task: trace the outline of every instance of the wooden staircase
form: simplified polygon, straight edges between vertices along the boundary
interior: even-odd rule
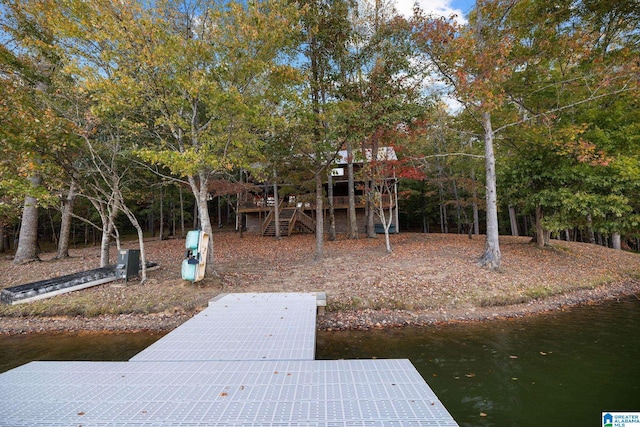
[[[279,214],[280,234],[282,236],[288,236],[294,234],[295,232],[308,233],[315,233],[315,220],[306,214],[301,210],[297,208],[294,209],[282,209]],[[265,219],[262,226],[262,236],[276,236],[276,227],[275,216],[272,211]]]

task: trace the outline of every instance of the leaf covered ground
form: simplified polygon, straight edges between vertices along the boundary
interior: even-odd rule
[[[314,259],[315,243],[313,235],[299,235],[276,240],[272,238],[228,232],[214,234],[217,277],[195,284],[184,282],[180,275],[180,264],[185,251],[183,239],[146,241],[147,258],[160,264],[160,269],[148,273],[146,284],[115,282],[26,304],[0,306],[0,333],[74,329],[109,330],[171,329],[204,307],[211,298],[222,292],[290,292],[323,291],[327,293],[328,304],[325,315],[319,317],[319,326],[326,328],[362,328],[516,316],[640,292],[640,255],[582,243],[554,241],[551,247],[539,249],[526,237],[501,236],[502,268],[500,272],[488,272],[475,264],[485,247],[482,235],[471,240],[465,235],[405,233],[391,236],[393,253],[385,253],[383,238],[325,242],[325,257],[319,261]],[[53,260],[54,253],[41,253],[41,262],[15,266],[9,258],[1,260],[2,288],[99,267],[99,247],[71,249],[71,259]],[[122,247],[135,248],[135,242],[126,242]],[[113,248],[112,261],[118,252]]]

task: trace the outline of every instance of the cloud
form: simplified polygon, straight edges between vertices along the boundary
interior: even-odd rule
[[[455,14],[459,23],[466,23],[467,21],[462,10],[454,8],[451,5],[452,0],[396,0],[395,6],[398,12],[405,17],[412,17],[414,5],[417,3],[420,8],[424,11],[426,15],[432,15],[449,17]]]

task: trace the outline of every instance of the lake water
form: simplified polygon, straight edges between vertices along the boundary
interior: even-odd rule
[[[601,411],[640,411],[640,299],[631,298],[592,306],[580,307],[561,312],[512,320],[389,330],[317,332],[317,359],[378,358],[409,358],[461,426],[537,426],[546,425],[601,426]],[[45,334],[14,336],[0,336],[0,372],[33,360],[126,360],[162,336],[158,333],[129,333],[125,334]]]

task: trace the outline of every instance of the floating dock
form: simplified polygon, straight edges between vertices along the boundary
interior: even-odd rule
[[[223,295],[211,301],[209,307],[131,359],[133,361],[165,361],[274,360],[314,360],[315,352],[316,310],[319,299],[316,293],[244,293]]]
[[[314,360],[317,294],[278,294],[228,294],[211,302],[209,307],[181,326],[126,362],[33,362],[0,375],[0,426],[278,426],[458,426],[424,380],[408,360]]]

